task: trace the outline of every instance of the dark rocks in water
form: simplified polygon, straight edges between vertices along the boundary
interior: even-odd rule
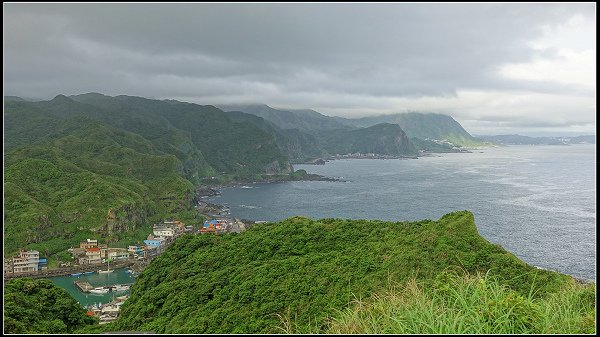
[[[327,161],[322,158],[317,158],[315,159],[308,160],[306,161],[301,163],[301,164],[312,165],[324,165]]]
[[[335,178],[323,176],[316,174],[308,174],[301,179],[301,180],[306,181],[342,181],[342,180]]]
[[[211,196],[215,196],[219,194],[219,191],[216,189],[208,187],[202,186],[204,187],[199,187],[197,190],[197,196],[203,197],[201,196],[206,196],[210,197]]]

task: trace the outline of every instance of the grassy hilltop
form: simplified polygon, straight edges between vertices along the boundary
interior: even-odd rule
[[[382,316],[379,307],[388,305],[375,300],[371,306],[348,306],[354,300],[389,293],[391,287],[414,284],[426,296],[437,296],[435,301],[447,301],[449,307],[477,308],[471,302],[478,303],[488,309],[473,313],[492,325],[498,320],[509,321],[514,333],[541,331],[541,321],[550,326],[554,318],[543,313],[544,303],[554,303],[555,309],[567,306],[560,301],[563,297],[576,304],[569,307],[572,323],[568,331],[588,331],[595,326],[595,286],[584,287],[576,284],[568,276],[527,265],[499,246],[490,243],[478,235],[471,212],[463,211],[447,214],[437,221],[399,222],[329,219],[315,221],[302,217],[293,217],[280,222],[257,225],[242,233],[218,236],[183,236],[140,275],[132,289],[132,296],[124,305],[118,321],[104,329],[121,330],[153,331],[159,333],[198,333],[365,332],[375,331],[349,328],[360,325],[352,320],[356,316],[369,315],[393,321],[393,316]],[[478,290],[480,294],[491,292],[488,297],[470,298],[462,302],[455,293],[476,287],[482,279],[484,286]],[[441,306],[439,311],[422,311],[436,320],[445,314]],[[401,304],[419,300],[431,303],[435,300],[415,295]],[[540,313],[529,317],[526,310],[531,307],[540,308]],[[378,331],[379,333],[415,332],[409,329],[396,330]],[[476,320],[461,322],[466,327],[479,324]],[[514,307],[520,311],[511,316]],[[456,276],[466,274],[473,275],[463,278]],[[397,301],[388,306],[398,305]]]

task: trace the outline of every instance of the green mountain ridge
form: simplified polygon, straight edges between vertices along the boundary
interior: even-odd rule
[[[292,110],[276,109],[264,104],[240,104],[236,105],[217,105],[225,111],[240,111],[261,117],[283,129],[297,129],[303,132],[311,133],[315,131],[322,131],[342,129],[351,129],[352,127],[341,123],[333,117],[325,116],[313,110],[304,109],[302,110]]]
[[[433,144],[430,140],[447,141],[455,145],[471,147],[480,146],[488,146],[492,144],[471,136],[457,121],[447,115],[432,113],[404,113],[357,118],[353,119],[347,118],[325,116],[311,109],[276,109],[264,104],[246,104],[242,105],[220,105],[225,111],[236,110],[259,116],[283,129],[296,129],[302,132],[311,134],[318,137],[331,131],[342,130],[348,130],[360,128],[367,128],[381,123],[398,124],[410,139],[418,138],[423,147],[415,146],[420,150],[447,152],[451,151],[452,147],[440,147]]]
[[[273,135],[276,144],[287,157],[293,162],[303,162],[311,158],[325,157],[328,153],[324,150],[316,137],[308,133],[295,129],[287,129],[283,130],[273,123],[258,116],[238,111],[227,111],[226,113],[231,120],[241,122],[248,122],[253,124],[267,133]]]
[[[455,120],[451,117],[447,115],[432,113],[423,113],[411,112],[409,113],[404,113],[367,117],[350,120],[354,125],[363,127],[379,123],[388,123],[397,124],[405,131],[408,136],[423,139],[445,140],[457,145],[464,146],[481,146],[486,144],[472,136]]]
[[[352,130],[336,130],[328,132],[322,136],[323,146],[329,153],[336,154],[361,153],[369,153],[399,156],[416,156],[418,153],[417,149],[409,139],[403,130],[397,124],[382,123],[373,126]]]
[[[233,119],[241,119],[253,123],[265,131],[275,135],[275,140],[279,147],[293,162],[304,162],[311,159],[327,157],[332,155],[354,153],[358,152],[397,156],[414,156],[419,152],[405,135],[404,131],[398,125],[385,127],[378,125],[362,128],[354,128],[340,123],[334,118],[322,115],[313,110],[282,110],[274,109],[266,105],[232,105],[230,106],[222,106]],[[236,108],[242,111],[231,110]],[[248,116],[257,116],[254,119]]]

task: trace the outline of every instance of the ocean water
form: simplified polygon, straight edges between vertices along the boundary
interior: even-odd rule
[[[479,233],[489,241],[499,244],[529,264],[562,272],[578,277],[592,280],[596,280],[596,164],[595,145],[573,145],[569,146],[515,146],[484,149],[468,153],[452,153],[414,159],[375,160],[355,159],[333,161],[322,165],[295,165],[294,168],[330,177],[342,177],[346,182],[303,181],[272,184],[257,184],[223,189],[221,195],[211,199],[213,203],[228,204],[234,217],[256,220],[277,221],[291,216],[302,215],[317,219],[326,218],[375,219],[394,221],[436,219],[451,211],[466,210],[473,212]]]

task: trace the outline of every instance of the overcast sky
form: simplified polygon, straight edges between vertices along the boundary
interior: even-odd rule
[[[566,4],[417,4],[388,3],[276,4],[10,4],[3,3],[4,94],[40,98],[51,98],[58,94],[103,93],[111,96],[125,94],[161,99],[168,98],[203,104],[244,103],[258,102],[281,108],[312,108],[326,115],[352,117],[413,111],[446,113],[454,117],[472,134],[520,133],[529,135],[583,133],[595,133],[596,85],[596,3]]]

